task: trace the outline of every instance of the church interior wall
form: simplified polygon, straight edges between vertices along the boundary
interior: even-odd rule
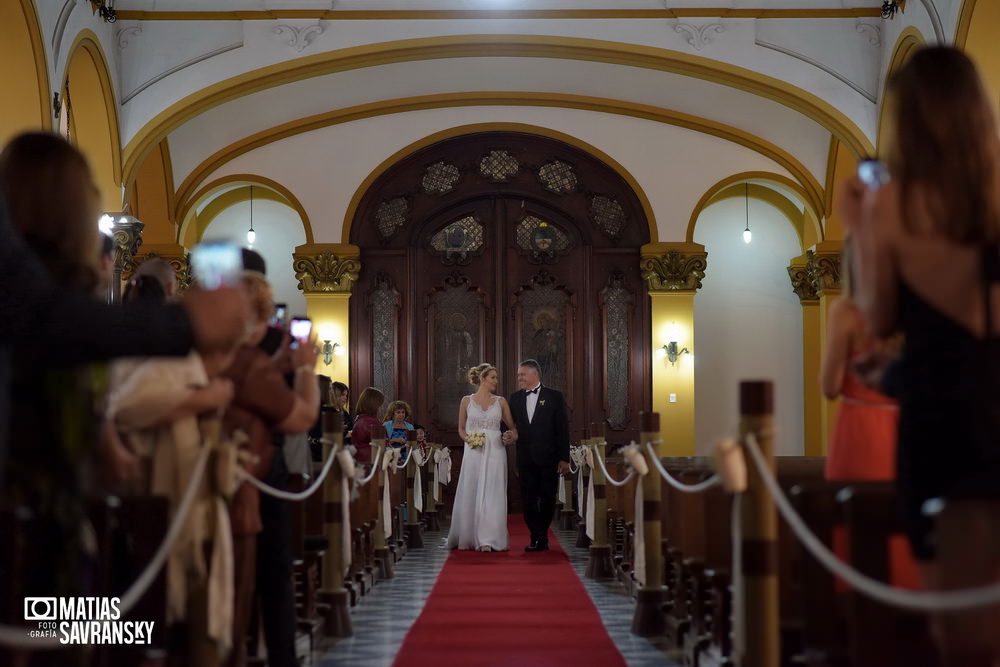
[[[743,198],[732,197],[714,203],[704,209],[695,228],[694,241],[704,245],[709,257],[705,276],[694,300],[695,445],[697,455],[709,455],[715,439],[738,430],[739,410],[736,388],[741,378],[769,378],[775,381],[777,452],[782,455],[803,455],[803,317],[799,299],[791,290],[785,266],[800,250],[798,235],[785,214],[773,206],[752,196],[749,200],[749,223],[753,241],[744,244],[742,233],[746,220],[746,204]]]
[[[379,164],[402,148],[438,131],[473,123],[523,123],[550,128],[569,134],[599,149],[620,163],[634,178],[649,199],[658,225],[658,238],[662,241],[684,241],[689,218],[701,195],[713,184],[736,171],[768,171],[791,177],[780,165],[752,150],[712,136],[656,122],[579,110],[544,108],[475,107],[419,111],[360,120],[289,137],[241,155],[214,172],[207,181],[235,173],[258,173],[288,186],[302,202],[314,227],[316,243],[341,243],[344,216],[358,187]]]

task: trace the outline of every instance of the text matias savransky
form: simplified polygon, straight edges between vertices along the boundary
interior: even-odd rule
[[[151,643],[154,621],[121,620],[120,598],[114,597],[27,597],[24,602],[25,620],[38,623],[38,630],[29,630],[29,637],[56,638],[62,645],[126,645]]]

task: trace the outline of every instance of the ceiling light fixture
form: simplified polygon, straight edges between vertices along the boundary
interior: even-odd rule
[[[250,186],[250,227],[247,233],[247,242],[249,246],[253,246],[256,239],[256,233],[253,227],[253,183]]]

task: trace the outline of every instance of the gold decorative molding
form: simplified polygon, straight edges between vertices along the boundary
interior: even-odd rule
[[[647,283],[648,291],[695,291],[701,287],[707,265],[707,253],[702,245],[694,243],[655,243],[643,246],[640,267],[642,277]]]
[[[812,286],[816,293],[821,296],[825,290],[842,290],[841,273],[841,258],[839,252],[820,252],[808,251],[809,259],[806,266]]]
[[[114,244],[113,254],[115,271],[124,278],[125,271],[134,272],[134,259],[143,243],[141,233],[144,228],[144,224],[137,220],[133,219],[127,222],[115,222],[111,234]]]
[[[809,272],[808,265],[811,253],[807,251],[807,254],[801,257],[795,258],[787,268],[788,274],[792,285],[792,289],[799,298],[801,303],[818,301],[819,297],[814,286]]]
[[[178,244],[151,244],[142,246],[143,252],[134,256],[122,273],[122,280],[128,281],[140,265],[148,259],[159,258],[167,262],[175,272],[178,292],[182,292],[190,286],[193,280],[190,263],[190,257],[186,249]]]
[[[471,20],[494,19],[504,20],[525,19],[626,19],[735,18],[768,19],[793,18],[880,18],[880,9],[873,7],[774,9],[776,8],[746,8],[742,9],[720,8],[676,7],[669,9],[585,9],[445,10],[314,10],[298,9],[276,10],[168,11],[122,10],[117,12],[119,20],[142,21],[227,21],[293,19],[339,20],[352,21],[387,20]]]
[[[293,266],[299,289],[305,294],[328,293],[351,293],[354,284],[358,279],[361,267],[359,248],[346,244],[307,244],[296,248],[293,258]]]

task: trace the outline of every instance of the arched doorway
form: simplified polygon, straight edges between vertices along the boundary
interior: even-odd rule
[[[480,132],[441,141],[412,154],[384,172],[363,195],[351,225],[351,242],[361,248],[362,271],[351,302],[351,341],[357,341],[351,380],[356,387],[377,386],[390,398],[408,400],[418,421],[432,428],[434,440],[459,446],[456,430],[459,401],[473,389],[465,378],[469,366],[488,360],[500,368],[501,393],[514,392],[517,362],[533,356],[543,365],[543,382],[564,392],[571,410],[572,440],[588,422],[606,422],[612,443],[637,437],[638,412],[649,407],[649,374],[639,354],[649,327],[648,301],[639,270],[639,248],[649,241],[649,227],[639,199],[620,175],[587,152],[554,139],[518,132]]]

